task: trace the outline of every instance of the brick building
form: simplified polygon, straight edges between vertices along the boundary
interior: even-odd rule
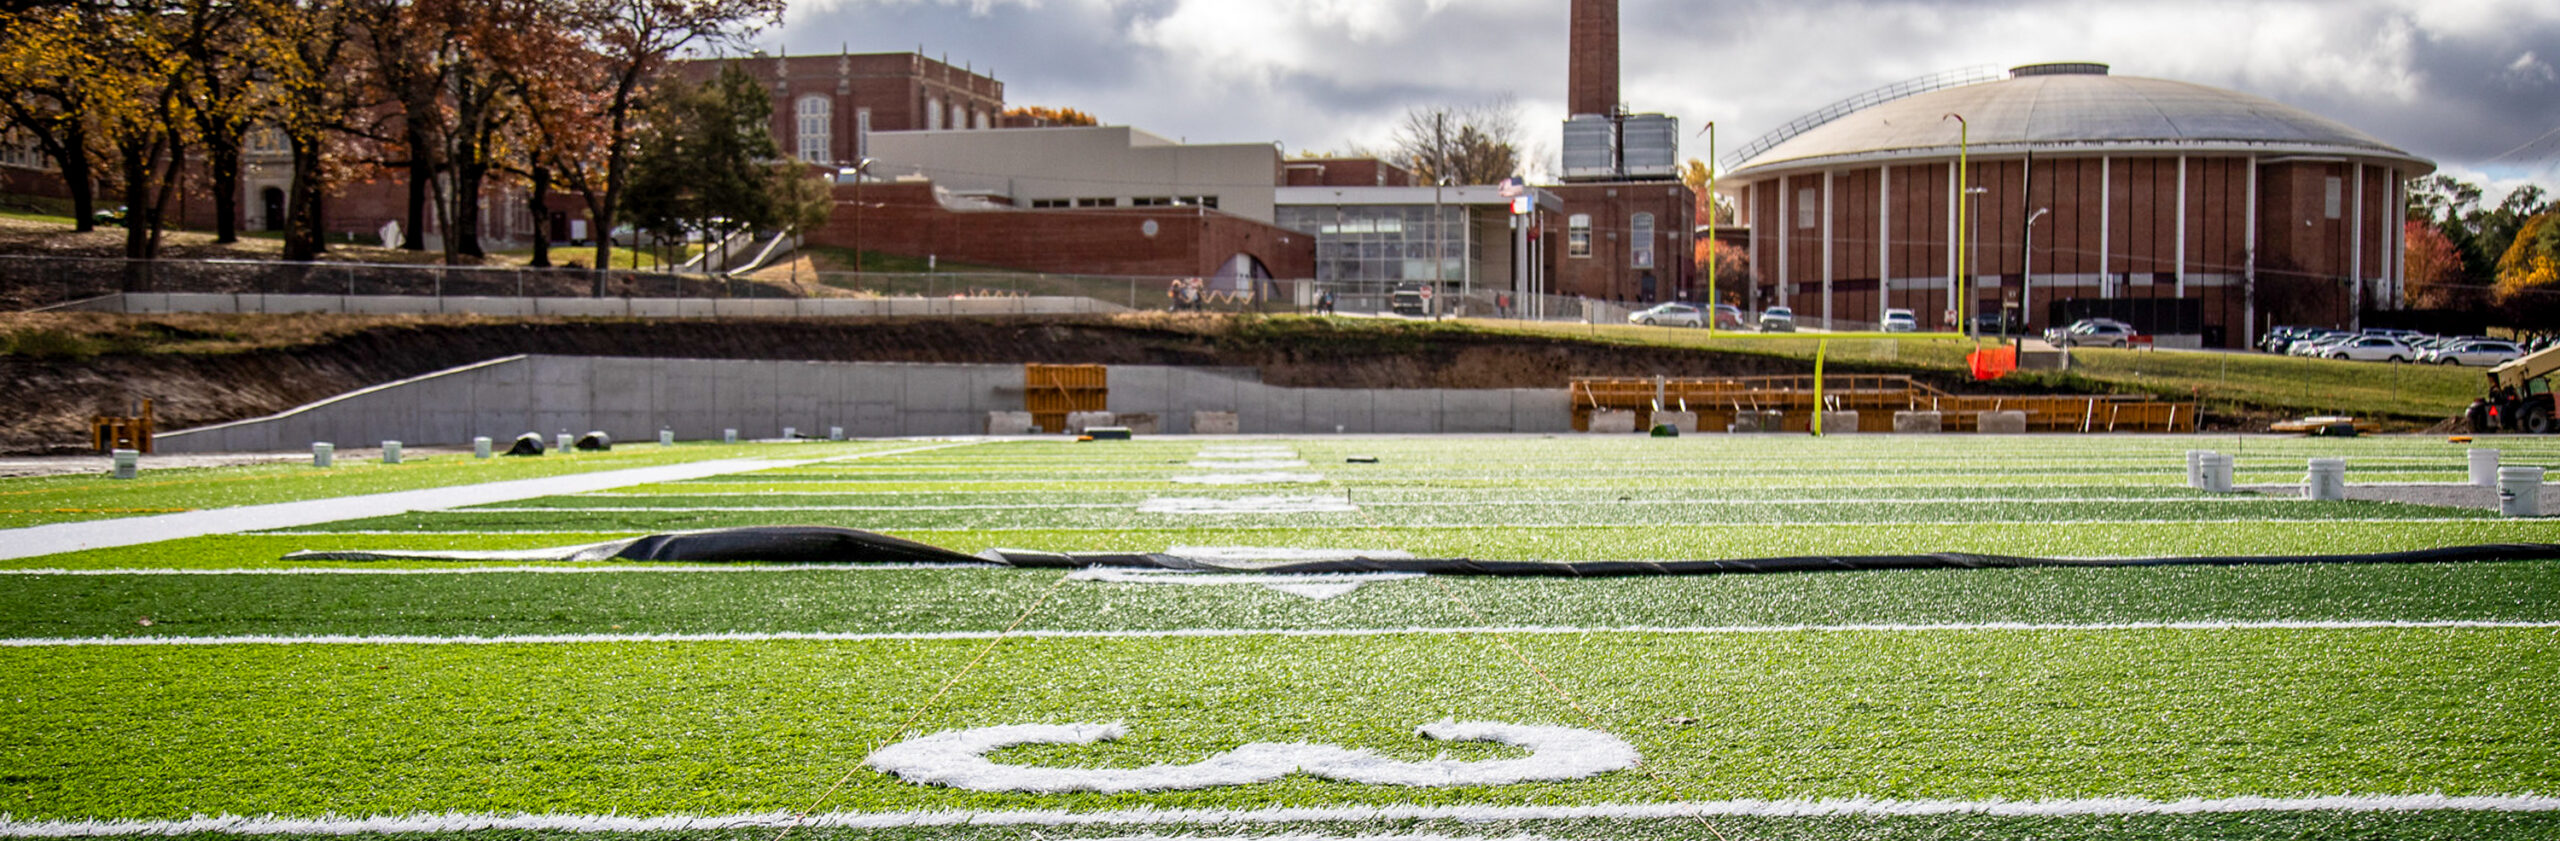
[[[989,76],[914,53],[767,56],[760,53],[746,57],[676,62],[674,74],[697,83],[715,76],[724,65],[735,65],[772,89],[773,97],[772,135],[786,155],[814,164],[850,164],[871,155],[866,141],[872,132],[988,130],[1000,127],[1005,107],[1003,83]]]
[[[1204,276],[1220,291],[1241,292],[1251,289],[1250,279],[1299,279],[1313,276],[1313,239],[1266,223],[1196,206],[1160,206],[1056,211],[1023,209],[990,200],[959,196],[925,181],[845,183],[834,188],[839,208],[825,227],[808,235],[811,242],[894,254],[931,255],[952,261],[1058,273],[1160,277]]]
[[[2037,330],[2091,314],[2112,314],[2178,343],[2244,348],[2270,324],[2353,327],[2362,309],[2399,307],[2402,297],[2402,183],[2433,171],[2435,165],[2334,121],[2258,97],[2188,83],[2111,75],[2103,64],[2049,64],[2015,68],[2007,79],[1956,86],[1872,105],[1777,142],[1722,179],[1718,189],[1737,198],[1760,284],[1743,306],[1792,305],[1800,322],[1848,327],[1875,323],[1885,308],[1911,309],[1926,329],[1950,329],[1960,242],[1971,243],[1963,259],[1969,312],[2010,314]],[[1971,191],[1971,206],[1959,208],[1960,189]],[[1969,157],[1969,172],[1958,174],[1959,154]]]

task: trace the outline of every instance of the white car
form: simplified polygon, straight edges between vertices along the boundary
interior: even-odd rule
[[[2101,320],[2084,320],[2060,331],[2048,331],[2048,340],[2053,344],[2063,347],[2089,346],[2123,348],[2130,346],[2131,340],[2136,333],[2133,328],[2120,322]]]
[[[1794,332],[1796,327],[1791,308],[1781,306],[1768,308],[1758,317],[1758,329],[1762,332]]]
[[[2407,362],[2415,358],[2416,354],[2398,338],[2378,335],[2364,335],[2330,348],[2325,353],[2326,358],[2359,361]]]
[[[1889,309],[1884,312],[1881,329],[1884,333],[1913,333],[1918,331],[1916,316],[1910,309]]]
[[[1628,320],[1632,323],[1650,326],[1660,325],[1694,327],[1703,327],[1703,312],[1695,306],[1676,303],[1666,303],[1628,315]]]
[[[2490,367],[2520,358],[2524,355],[2522,348],[2510,342],[2494,340],[2474,340],[2425,351],[2418,357],[2419,361],[2448,365],[2456,364],[2474,366]]]

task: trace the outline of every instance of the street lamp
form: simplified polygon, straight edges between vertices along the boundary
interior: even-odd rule
[[[1433,243],[1433,289],[1436,301],[1431,313],[1436,320],[1443,308],[1437,305],[1436,298],[1445,282],[1445,223],[1442,190],[1453,181],[1449,176],[1436,174],[1433,179],[1434,193],[1434,212],[1428,229]],[[1463,293],[1457,305],[1462,308],[1466,299]]]
[[[862,157],[854,167],[840,169],[839,175],[853,177],[855,189],[854,214],[854,273],[859,276],[863,271],[862,238],[862,211],[863,207],[862,186],[865,174],[870,167],[877,161],[873,158]]]
[[[1956,247],[1957,267],[1953,285],[1958,331],[1970,334],[1970,327],[1966,319],[1965,281],[1966,259],[1964,238],[1967,218],[1966,202],[1960,198],[1958,208],[1959,216],[1956,226]],[[1941,120],[1954,119],[1960,124],[1959,197],[1969,195],[1969,124],[1961,114],[1947,113]]]
[[[1709,285],[1705,318],[1705,327],[1709,336],[1713,336],[1716,318],[1720,315],[1721,300],[1718,291],[1716,219],[1718,207],[1715,189],[1717,173],[1715,122],[1709,121],[1702,130],[1709,140],[1709,154],[1707,158],[1707,216],[1708,242],[1707,246]]]
[[[2026,222],[2026,228],[2022,250],[2022,274],[2020,296],[2020,307],[2022,328],[2032,325],[2031,297],[2033,228],[2036,222],[2051,212],[2049,206],[2036,209]]]

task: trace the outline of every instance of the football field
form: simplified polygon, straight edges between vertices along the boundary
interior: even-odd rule
[[[154,515],[349,497],[346,517],[0,561],[0,835],[114,835],[830,839],[1280,838],[2560,838],[2560,549],[2560,519],[2501,519],[2495,510],[2376,501],[2310,502],[2271,488],[2301,482],[2307,458],[2346,457],[2352,484],[2448,485],[2465,480],[2464,447],[2424,438],[2320,439],[2207,436],[1395,437],[905,441],[658,447],[522,461],[222,469],[107,480],[0,480],[6,527],[88,520],[145,534]],[[783,525],[855,528],[988,559],[1146,554],[1154,567],[791,557],[772,562],[566,560],[505,553],[696,530]],[[702,476],[543,494],[451,507],[370,511],[356,496],[688,463]],[[1597,563],[1883,557],[1945,562],[1817,572],[1589,575]],[[2241,494],[2187,488],[2190,449],[2234,454]],[[1512,575],[1417,574],[1420,562],[1455,559],[1546,564]],[[2560,441],[2486,440],[2512,465],[2560,466]],[[2358,557],[2496,544],[2532,544],[2458,563]],[[2127,565],[2124,560],[2199,557],[2300,562]]]

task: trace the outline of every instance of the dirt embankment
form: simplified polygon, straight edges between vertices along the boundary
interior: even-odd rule
[[[1435,388],[1557,388],[1573,376],[1741,376],[1810,373],[1802,361],[1751,355],[1488,334],[1391,323],[1335,328],[1314,320],[1272,321],[1156,314],[1102,317],[666,321],[407,317],[221,316],[79,316],[53,328],[12,318],[22,345],[33,330],[93,337],[32,355],[24,346],[0,359],[0,452],[71,452],[85,445],[90,415],[123,413],[144,398],[152,398],[163,430],[258,417],[374,384],[514,354],[1008,364],[1030,362],[1254,367],[1269,384],[1304,387]],[[1834,362],[1836,373],[1861,368]]]

